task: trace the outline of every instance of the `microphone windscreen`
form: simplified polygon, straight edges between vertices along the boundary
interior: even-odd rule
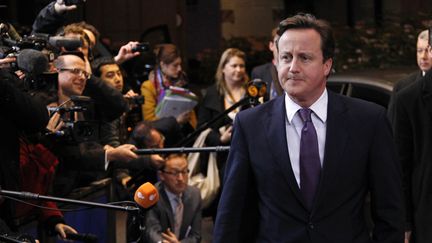
[[[134,200],[137,204],[143,208],[149,208],[154,205],[156,204],[159,199],[159,195],[158,191],[155,187],[155,186],[148,182],[146,182],[137,189],[134,196]]]
[[[48,70],[48,66],[49,62],[48,58],[41,52],[36,50],[30,49],[23,49],[19,54],[17,58],[17,64],[19,68],[20,69],[32,75],[36,76]]]

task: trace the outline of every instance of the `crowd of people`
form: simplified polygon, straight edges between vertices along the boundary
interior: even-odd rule
[[[4,112],[0,124],[4,137],[0,151],[0,184],[2,189],[66,197],[76,189],[103,178],[111,177],[116,189],[116,200],[130,200],[138,183],[149,181],[155,184],[161,197],[156,205],[147,211],[143,219],[144,227],[138,226],[128,236],[128,241],[177,243],[182,242],[201,242],[201,216],[212,216],[215,223],[213,242],[427,242],[432,240],[429,184],[431,171],[429,146],[431,142],[429,106],[432,53],[427,30],[420,33],[417,42],[417,59],[420,70],[396,85],[388,110],[375,104],[338,95],[326,89],[326,81],[332,70],[335,47],[331,25],[309,14],[298,14],[284,20],[271,33],[269,48],[273,55],[272,61],[252,69],[251,77],[262,79],[268,88],[257,108],[243,106],[229,110],[248,95],[247,85],[250,79],[246,69],[246,53],[236,48],[228,48],[222,54],[216,70],[214,84],[207,88],[197,107],[172,116],[158,117],[158,110],[172,90],[186,90],[189,82],[182,67],[182,56],[175,44],[161,43],[154,48],[155,63],[146,80],[140,80],[140,90],[133,90],[127,81],[130,76],[121,65],[142,54],[134,48],[141,44],[133,40],[120,48],[115,56],[98,52],[99,31],[87,22],[65,23],[64,13],[76,9],[58,0],[46,5],[34,21],[32,33],[58,35],[79,40],[82,45],[72,50],[61,46],[53,59],[42,63],[39,74],[56,74],[55,88],[29,89],[27,83],[34,82],[35,70],[14,70],[17,57],[0,58],[0,106]],[[187,184],[191,176],[186,155],[175,153],[168,155],[137,155],[136,149],[175,147],[196,130],[208,125],[204,146],[230,146],[230,152],[217,153],[218,179],[222,182],[212,203],[203,209],[200,188]],[[2,197],[0,203],[1,235],[17,232],[22,222],[36,216],[47,231],[66,239],[68,233],[79,233],[64,220],[62,213],[54,202],[32,202],[41,208]],[[373,229],[368,226],[364,215],[364,204],[370,200]],[[127,122],[130,110],[140,110],[140,120],[132,125]],[[206,171],[206,156],[202,156],[201,171]],[[206,124],[222,114],[220,120]],[[80,128],[89,132],[80,134]]]

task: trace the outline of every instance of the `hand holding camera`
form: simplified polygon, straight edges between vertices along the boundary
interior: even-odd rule
[[[118,53],[114,58],[114,59],[118,65],[130,59],[139,55],[140,55],[140,53],[148,51],[150,48],[148,43],[141,43],[134,41],[130,41],[129,43],[121,47]]]

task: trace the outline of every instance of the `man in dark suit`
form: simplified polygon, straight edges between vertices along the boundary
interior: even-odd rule
[[[429,43],[428,30],[423,30],[418,36],[417,40],[416,49],[417,65],[418,63],[419,70],[412,73],[404,79],[400,80],[394,85],[392,95],[389,102],[388,109],[388,113],[390,120],[394,120],[394,103],[395,95],[401,90],[407,87],[422,78],[428,70],[430,70],[432,66],[432,56],[428,50]]]
[[[341,96],[326,90],[326,80],[331,70],[334,50],[334,43],[331,28],[327,23],[308,14],[300,14],[286,19],[280,23],[278,45],[278,71],[281,84],[286,94],[257,107],[239,113],[236,118],[232,143],[225,173],[224,187],[219,205],[214,234],[214,242],[308,242],[331,243],[403,242],[403,210],[400,166],[397,162],[391,131],[384,108],[368,102]],[[368,192],[370,192],[374,227],[371,233],[367,230],[363,207]]]
[[[152,243],[160,242],[167,243],[187,242],[191,243],[196,242],[200,242],[201,238],[201,196],[197,187],[188,186],[188,173],[186,157],[177,154],[173,154],[168,157],[164,166],[159,172],[161,183],[155,184],[160,194],[160,198],[156,206],[147,213],[145,221],[147,242]]]
[[[432,154],[431,150],[432,142],[432,118],[431,114],[432,108],[432,71],[428,71],[423,78],[397,93],[395,97],[394,107],[395,115],[392,124],[394,129],[395,139],[399,155],[403,170],[403,187],[405,195],[406,215],[406,236],[411,238],[410,242],[421,243],[432,242],[432,206],[431,196],[432,184],[432,170],[431,166]]]
[[[272,33],[271,39],[268,44],[269,49],[272,53],[273,58],[271,62],[266,63],[253,68],[251,75],[252,80],[255,79],[260,79],[267,84],[267,92],[264,98],[265,101],[272,99],[278,96],[283,94],[283,90],[279,82],[276,68],[277,54],[277,49],[275,44],[278,37],[277,32],[277,28],[273,28]]]

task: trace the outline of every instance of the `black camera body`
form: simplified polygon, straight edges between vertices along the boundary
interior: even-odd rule
[[[49,136],[53,136],[60,142],[70,144],[74,144],[84,142],[93,141],[97,141],[99,137],[99,129],[98,122],[89,120],[76,120],[75,117],[76,114],[80,114],[84,117],[93,118],[92,110],[93,106],[93,102],[91,98],[86,96],[72,96],[71,99],[74,105],[69,107],[53,107],[47,108],[52,116],[55,113],[59,113],[64,124],[64,127],[59,131],[51,133],[45,134]]]
[[[131,51],[134,52],[146,52],[150,50],[150,44],[147,42],[143,43],[139,43],[134,47],[133,47]]]
[[[143,105],[145,101],[144,98],[144,96],[135,96],[131,97],[127,97],[125,98],[129,105]]]

